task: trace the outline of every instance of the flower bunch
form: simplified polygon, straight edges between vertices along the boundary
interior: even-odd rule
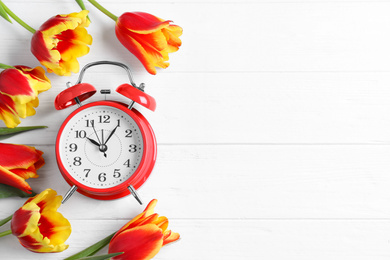
[[[42,156],[43,152],[30,146],[0,143],[0,193],[10,187],[18,190],[31,197],[10,217],[0,222],[0,227],[11,220],[11,229],[0,233],[0,237],[11,234],[17,237],[21,245],[31,251],[40,253],[61,252],[69,247],[65,243],[71,232],[70,222],[57,211],[61,203],[62,198],[53,189],[47,189],[36,195],[25,180],[38,177],[37,170],[41,168],[45,162]],[[89,53],[92,37],[86,29],[90,24],[87,11],[81,0],[76,0],[84,10],[68,14],[61,14],[51,17],[36,30],[24,22],[0,0],[0,16],[11,22],[10,17],[32,33],[30,51],[48,72],[61,76],[68,76],[79,71],[79,63],[77,59]],[[177,52],[181,44],[182,27],[172,24],[172,20],[165,20],[151,14],[142,12],[126,12],[117,17],[104,8],[94,0],[87,0],[92,4],[115,21],[115,32],[118,39],[127,50],[137,57],[150,74],[157,74],[156,67],[163,68],[168,68],[169,53]],[[118,231],[91,248],[67,259],[76,259],[87,256],[91,256],[105,245],[109,244],[108,256],[117,259],[147,260],[153,258],[163,246],[179,239],[180,235],[168,229],[168,219],[153,212],[158,200],[152,200],[141,214],[132,219]],[[5,135],[33,129],[33,127],[17,127],[21,122],[20,118],[25,118],[35,114],[35,109],[39,104],[38,95],[51,88],[51,83],[42,67],[33,68],[21,65],[13,66],[0,64],[1,71],[0,76],[0,120],[3,120],[8,130],[0,129],[0,135]]]

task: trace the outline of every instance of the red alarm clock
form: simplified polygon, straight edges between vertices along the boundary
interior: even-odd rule
[[[155,99],[144,92],[144,86],[142,82],[139,87],[133,82],[130,69],[123,63],[108,61],[98,61],[86,65],[81,71],[77,83],[58,94],[55,100],[55,109],[60,110],[78,104],[78,108],[69,115],[59,129],[56,141],[56,158],[60,172],[71,188],[64,197],[63,204],[76,190],[81,194],[95,199],[104,200],[116,199],[131,194],[142,204],[139,196],[136,191],[148,178],[152,171],[155,164],[157,151],[156,140],[154,133],[149,123],[143,115],[132,106],[136,103],[154,111],[156,107]],[[81,103],[96,93],[96,89],[90,84],[81,82],[86,69],[93,66],[106,64],[120,66],[126,70],[131,84],[122,84],[115,91],[130,99],[130,104],[125,104],[120,102],[103,100],[85,104]],[[107,93],[111,90],[104,89],[101,93]]]

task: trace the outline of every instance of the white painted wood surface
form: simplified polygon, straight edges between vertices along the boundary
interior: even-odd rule
[[[135,58],[116,40],[112,21],[87,3],[92,21],[89,31],[94,39],[90,54],[79,59],[81,66],[96,60],[112,60],[124,62],[133,68],[136,82],[145,82],[147,92],[156,98],[158,107],[155,113],[142,110],[155,130],[158,142],[158,161],[151,177],[140,190],[145,202],[157,197],[159,201],[155,211],[170,218],[170,228],[183,236],[180,241],[162,249],[155,259],[233,259],[366,259],[390,259],[390,116],[390,1],[263,0],[251,1],[216,0],[149,1],[101,0],[102,4],[118,15],[126,11],[145,11],[173,21],[184,28],[183,45],[179,51],[170,55],[171,66],[154,76],[149,75]],[[144,209],[131,197],[109,202],[92,200],[77,194],[59,209],[71,222],[74,231],[68,241],[70,248],[61,254],[35,254],[23,249],[14,237],[0,238],[0,259],[62,259],[84,248],[117,229]],[[49,74],[53,84],[52,89],[40,95],[40,105],[35,116],[25,119],[21,125],[49,125],[48,129],[22,134],[5,142],[33,145],[45,152],[46,165],[39,171],[41,178],[29,181],[34,190],[39,191],[49,187],[64,195],[68,188],[57,168],[54,153],[54,141],[60,125],[73,108],[56,112],[53,103],[55,96],[64,89],[67,81],[75,82],[78,76],[60,77]],[[0,21],[0,62],[10,64],[39,65],[29,50],[30,33],[19,26]],[[5,1],[10,8],[36,28],[49,17],[57,13],[68,13],[80,10],[74,1],[28,0]],[[92,69],[84,80],[98,87],[115,87],[126,80],[120,70],[107,67]],[[12,198],[0,201],[0,219],[8,216],[23,203],[24,199]]]

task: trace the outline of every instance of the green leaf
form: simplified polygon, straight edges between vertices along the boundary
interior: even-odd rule
[[[33,192],[30,194],[29,194],[14,187],[0,183],[0,199],[9,197],[13,197],[17,196],[22,198],[35,196],[36,194],[37,193]]]
[[[102,255],[96,256],[92,256],[80,258],[79,260],[105,260],[115,256],[123,254],[125,252],[120,252],[118,253],[114,253]]]
[[[115,232],[110,235],[96,243],[89,247],[63,260],[76,260],[85,257],[92,256],[108,244],[113,236],[117,233]]]
[[[2,226],[8,222],[12,219],[13,215],[10,216],[2,220],[0,220],[0,226]]]
[[[28,126],[26,127],[16,127],[14,128],[0,127],[0,140],[2,140],[10,137],[19,133],[20,133],[32,130],[37,129],[47,128],[47,126]]]
[[[9,18],[7,13],[3,6],[3,4],[0,0],[0,15],[6,20],[12,24],[12,22],[10,18]]]

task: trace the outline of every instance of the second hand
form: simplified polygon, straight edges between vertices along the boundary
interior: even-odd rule
[[[103,152],[104,157],[108,158],[107,157],[107,154],[104,152],[108,149],[107,148],[103,142],[100,141],[99,137],[94,126],[94,120],[91,120],[91,123],[95,134],[98,140],[99,144],[99,149],[102,153]],[[102,130],[102,141],[103,141],[103,128]]]
[[[91,120],[91,123],[95,134],[97,138],[100,145],[103,144],[100,140],[95,129],[94,124],[94,120]]]

